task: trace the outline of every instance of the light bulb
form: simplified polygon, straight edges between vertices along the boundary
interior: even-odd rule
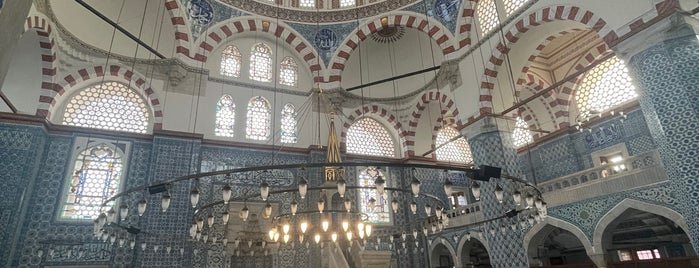
[[[144,215],[147,205],[147,202],[145,198],[143,198],[139,201],[138,206],[138,211],[139,217]]]
[[[308,226],[308,222],[304,220],[300,224],[300,228],[302,233],[303,233],[304,235],[307,230]]]
[[[322,223],[321,223],[323,231],[326,232],[328,229],[330,224],[328,220],[327,219],[323,219]]]
[[[306,180],[303,178],[301,178],[298,185],[299,191],[299,192],[301,199],[304,199],[306,195],[307,191],[308,184]]]
[[[351,231],[346,233],[347,239],[349,241],[351,241],[353,236],[353,234]]]
[[[195,187],[190,192],[190,202],[192,207],[195,208],[198,204],[200,198],[200,194],[199,190]]]
[[[222,213],[222,220],[224,225],[227,225],[228,221],[229,223],[230,216],[229,212],[227,210],[223,212]]]
[[[197,228],[197,230],[201,231],[203,227],[204,220],[202,218],[198,218],[196,222]]]
[[[432,211],[432,207],[428,204],[426,204],[424,208],[425,208],[426,215],[429,216],[430,216]]]
[[[272,212],[272,205],[269,203],[268,202],[265,206],[265,209],[263,215],[264,218],[269,218],[271,216]]]
[[[365,227],[365,232],[367,237],[370,237],[372,233],[372,230],[373,228],[371,224],[367,224]]]
[[[162,211],[165,212],[166,212],[169,207],[171,199],[171,197],[168,191],[167,191],[163,193],[161,199],[161,203]]]
[[[241,219],[242,217],[243,221],[246,221],[249,215],[249,210],[246,204],[241,211]]]
[[[321,236],[320,234],[315,234],[314,239],[314,241],[318,244],[320,242]]]
[[[337,233],[332,232],[334,233],[331,234],[331,240],[334,242],[336,242],[337,238]]]
[[[337,190],[340,197],[344,197],[345,192],[346,188],[346,181],[342,178],[340,178],[337,182]]]
[[[273,240],[275,232],[275,230],[274,229],[270,229],[268,232],[269,239],[272,240]]]
[[[116,217],[116,212],[112,206],[107,213],[107,221],[110,223],[115,223],[116,221],[117,215]]]
[[[285,235],[289,233],[290,227],[291,226],[287,223],[282,226],[282,230]]]
[[[264,201],[266,201],[269,195],[269,184],[265,181],[263,180],[260,184],[260,191],[261,199]]]
[[[349,222],[347,220],[343,220],[342,223],[342,227],[343,231],[347,232],[349,228]]]
[[[534,204],[534,198],[532,194],[530,193],[528,193],[525,198],[525,203],[526,201],[527,208],[531,208]]]
[[[364,223],[360,221],[360,222],[357,223],[357,231],[359,232],[363,232],[364,228],[365,230],[365,225]]]
[[[324,209],[325,203],[324,199],[322,198],[320,198],[317,203],[317,207],[319,212],[322,214]]]
[[[289,234],[285,234],[283,237],[283,239],[284,243],[288,243],[289,239],[290,241],[290,236]]]
[[[213,215],[211,214],[210,213],[207,217],[207,223],[209,228],[211,228],[213,225],[215,221],[215,219]]]
[[[299,237],[299,243],[303,243],[304,239],[304,235],[302,234],[300,234]]]
[[[291,211],[292,215],[296,215],[298,207],[298,202],[297,204],[296,200],[293,200],[291,203]]]
[[[232,194],[232,189],[230,185],[228,184],[227,184],[223,186],[222,191],[222,195],[224,203],[224,204],[228,204]]]
[[[122,204],[120,207],[120,216],[122,221],[125,221],[128,215],[128,206],[126,204]]]
[[[416,214],[417,212],[417,203],[413,201],[412,203],[411,201],[410,208],[413,214]]]

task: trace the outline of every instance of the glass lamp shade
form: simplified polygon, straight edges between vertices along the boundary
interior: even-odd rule
[[[423,235],[427,236],[428,235],[428,231],[427,227],[423,227]]]
[[[418,197],[419,196],[420,188],[420,182],[417,178],[413,177],[411,184],[411,189],[414,196],[414,197]]]
[[[272,212],[272,205],[268,203],[265,206],[264,214],[264,218],[269,218],[271,216]]]
[[[202,218],[198,218],[196,222],[197,228],[197,230],[201,231],[203,227],[204,221]]]
[[[322,228],[324,232],[328,232],[327,231],[330,225],[329,221],[327,219],[323,219],[323,221],[321,223]]]
[[[528,193],[525,198],[525,203],[526,201],[527,208],[531,208],[534,204],[534,196],[530,193]]]
[[[426,215],[429,216],[430,216],[432,211],[432,207],[428,204],[426,204],[424,208],[425,210]]]
[[[299,241],[299,243],[303,243],[304,241],[304,235],[302,234],[300,234],[298,239]]]
[[[266,181],[262,181],[260,184],[260,191],[261,199],[264,201],[266,201],[269,195],[269,185]]]
[[[374,210],[376,202],[376,199],[372,197],[369,199],[368,206],[371,211],[373,211]]]
[[[225,247],[226,246],[228,242],[228,238],[226,238],[224,237],[221,242],[223,243],[221,244]]]
[[[289,239],[290,241],[290,236],[289,234],[285,234],[283,237],[283,239],[284,243],[288,243]]]
[[[447,196],[451,196],[452,195],[453,183],[448,179],[450,178],[445,178],[444,185],[443,184],[445,193]]]
[[[347,212],[350,212],[351,210],[351,199],[347,198],[345,198],[344,203],[345,208]]]
[[[365,224],[364,223],[360,221],[360,222],[357,223],[357,229],[358,233],[362,233],[363,232],[365,228]]]
[[[290,230],[290,225],[287,223],[282,226],[282,230],[284,234],[288,234]]]
[[[495,193],[496,198],[499,203],[502,203],[503,201],[504,191],[502,187],[498,184],[496,184]]]
[[[346,188],[346,181],[342,178],[340,178],[337,182],[337,190],[340,197],[344,197],[345,192]]]
[[[246,221],[249,215],[249,210],[246,204],[241,211],[241,219],[242,217],[243,221]]]
[[[413,201],[410,205],[410,208],[413,214],[416,214],[417,212],[417,203]]]
[[[466,235],[466,241],[470,241],[471,237],[471,236],[470,232],[467,232]]]
[[[141,246],[142,251],[146,251],[147,247],[147,243],[143,242],[142,241]]]
[[[319,234],[315,234],[314,239],[314,240],[317,244],[319,243],[321,239],[321,235]]]
[[[353,236],[353,234],[351,231],[346,233],[347,239],[349,241],[351,241]]]
[[[213,215],[211,214],[210,213],[207,217],[207,223],[209,228],[211,228],[213,225],[215,221],[215,219]]]
[[[266,245],[266,241],[263,240],[261,243],[261,247],[264,248]]]
[[[306,195],[307,191],[308,184],[306,180],[303,178],[301,178],[298,185],[299,191],[299,192],[301,199],[304,199]]]
[[[373,228],[371,224],[367,224],[365,227],[364,231],[365,231],[367,237],[370,237],[372,233],[372,230]]]
[[[382,177],[383,176],[377,176],[376,180],[374,182],[378,195],[383,195],[384,193],[386,182]]]
[[[404,232],[402,232],[401,237],[403,241],[405,241],[407,237],[406,233]]]
[[[281,233],[276,232],[275,234],[274,232],[274,237],[273,241],[277,242],[278,240],[279,242],[280,234]]]
[[[110,208],[108,212],[107,213],[107,220],[109,223],[113,223],[116,222],[116,210],[115,212],[114,208]]]
[[[122,221],[126,220],[126,219],[128,215],[128,206],[126,204],[122,204],[120,207],[120,216]]]
[[[145,198],[143,198],[139,201],[138,206],[138,212],[139,216],[143,216],[143,215],[145,212],[147,206],[147,202]]]
[[[347,232],[349,228],[349,222],[347,220],[343,220],[342,223],[342,228],[344,232]]]
[[[534,203],[536,208],[538,209],[536,210],[541,210],[543,202],[541,199],[537,197],[538,198],[536,198]]]
[[[320,198],[317,203],[317,207],[319,212],[322,213],[323,213],[324,207],[325,206],[325,202],[323,198]]]
[[[398,209],[399,205],[398,201],[394,198],[391,202],[392,209],[394,213],[394,214],[398,212]]]
[[[232,193],[232,189],[230,185],[226,184],[222,189],[222,194],[223,200],[225,204],[229,204],[228,203],[231,197]]]
[[[161,203],[162,211],[165,212],[166,212],[169,207],[171,199],[170,195],[167,191],[163,193],[161,199]]]
[[[415,240],[416,238],[417,240],[418,232],[418,231],[414,229],[412,232],[412,234]]]
[[[357,230],[357,234],[360,239],[364,239],[365,235],[365,234],[364,230]]]
[[[234,241],[234,247],[237,248],[239,246],[240,242],[241,242],[239,238],[236,238]]]
[[[251,240],[250,239],[247,243],[249,248],[251,248],[253,244],[253,241]]]
[[[302,234],[305,234],[306,230],[307,232],[308,226],[308,222],[304,220],[300,223],[300,227]]]
[[[271,229],[268,232],[268,236],[270,240],[273,240],[274,236],[276,232],[274,229],[275,228]]]
[[[481,196],[480,185],[476,182],[474,181],[472,184],[471,188],[473,196],[474,196],[475,200],[479,201]]]
[[[337,233],[332,233],[331,236],[331,240],[334,242],[336,242],[337,238]]]
[[[294,201],[292,201],[290,205],[291,207],[291,211],[292,215],[296,215],[298,208],[298,204],[295,199]]]
[[[436,216],[439,218],[441,218],[443,214],[442,208],[438,207],[435,210]]]
[[[199,190],[195,187],[190,192],[190,201],[192,208],[196,208],[196,207],[198,204],[200,198],[200,194]]]
[[[520,206],[521,204],[521,192],[520,192],[517,190],[515,190],[512,194],[513,199],[516,206]]]

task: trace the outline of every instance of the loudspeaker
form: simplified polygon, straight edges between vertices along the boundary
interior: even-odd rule
[[[501,176],[501,168],[484,165],[480,165],[480,177],[486,179],[486,180],[490,178],[500,178]]]

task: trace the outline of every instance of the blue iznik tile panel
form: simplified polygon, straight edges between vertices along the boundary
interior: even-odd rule
[[[186,17],[189,23],[192,34],[195,40],[207,29],[213,25],[226,20],[241,16],[248,15],[241,11],[222,4],[215,0],[182,0],[183,9]]]
[[[689,235],[695,250],[699,247],[699,213],[699,165],[697,165],[697,152],[699,152],[699,132],[695,131],[699,123],[699,72],[697,72],[699,60],[699,42],[694,31],[686,25],[673,25],[672,33],[682,37],[669,39],[631,57],[627,65],[639,91],[641,107],[652,137],[658,148],[662,160],[671,183],[671,188],[679,198],[679,208],[687,220],[690,231]]]
[[[42,128],[7,124],[9,125],[0,125],[0,197],[0,227],[0,266],[9,266],[11,254],[15,256],[21,253],[12,250],[16,248],[18,237],[15,232],[21,225],[21,221],[23,217],[22,208],[25,204],[25,195],[31,193],[34,181],[26,179],[35,177],[46,138]]]
[[[358,27],[364,23],[364,19],[358,21],[341,23],[317,25],[313,24],[307,24],[288,22],[286,23],[300,33],[308,42],[312,44],[325,64],[327,66],[339,47],[342,45],[344,40]]]
[[[403,10],[415,12],[423,17],[428,16],[436,19],[454,34],[456,30],[458,18],[459,10],[461,6],[462,0],[426,0],[407,7]]]
[[[615,206],[625,199],[633,199],[670,208],[676,210],[681,205],[678,201],[676,194],[669,189],[669,183],[662,183],[664,184],[654,185],[613,194],[555,207],[548,210],[549,215],[556,218],[564,220],[575,225],[581,229],[588,237],[592,241],[595,228],[600,219]]]
[[[591,126],[586,126],[586,130],[562,136],[518,155],[518,160],[528,178],[537,182],[543,182],[564,176],[593,167],[593,161],[590,155],[595,152],[619,144],[625,144],[630,156],[641,154],[658,148],[654,142],[642,113],[639,109],[626,114],[626,119],[619,115],[612,117],[605,121]]]

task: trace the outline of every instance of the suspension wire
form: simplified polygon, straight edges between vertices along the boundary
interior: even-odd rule
[[[108,67],[109,69],[109,62],[111,58],[111,55],[115,39],[116,31],[118,30],[114,26],[107,55],[106,57],[105,66],[103,70],[103,74],[100,83],[98,87],[98,97],[101,97],[103,92],[104,82],[108,72],[109,72]],[[121,19],[121,17],[125,4],[126,1],[123,1],[120,8],[117,18],[117,23],[119,23]]]

